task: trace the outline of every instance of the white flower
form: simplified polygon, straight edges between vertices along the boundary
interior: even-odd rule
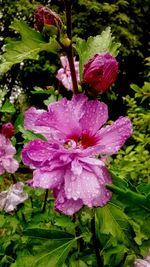
[[[25,192],[23,190],[24,183],[20,182],[19,182],[15,184],[11,186],[10,186],[9,190],[1,192],[0,195],[0,210],[4,210],[4,211],[9,213],[10,212],[14,211],[20,203],[22,203],[26,200],[28,199],[28,194]]]

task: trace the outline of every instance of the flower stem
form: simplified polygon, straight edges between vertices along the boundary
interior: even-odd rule
[[[70,40],[71,41],[69,46],[68,47],[67,46],[65,50],[69,63],[69,65],[71,73],[73,89],[73,91],[76,95],[78,92],[78,86],[77,81],[75,68],[73,55],[72,40],[72,31],[71,14],[71,2],[73,1],[69,0],[64,0],[65,7],[66,13],[67,29],[67,35]]]
[[[67,29],[67,35],[70,40],[72,40],[72,30],[71,15],[71,0],[64,0],[65,9],[66,11],[66,15]]]
[[[14,174],[11,174],[11,177],[14,184],[18,183],[17,182],[16,178]]]
[[[91,221],[91,225],[92,237],[93,245],[95,252],[97,263],[97,267],[102,267],[104,266],[102,260],[100,256],[99,249],[99,245],[97,241],[96,235],[95,224],[95,215],[94,215]]]
[[[48,189],[46,189],[45,192],[44,202],[42,210],[42,212],[45,212],[47,203],[48,193]]]

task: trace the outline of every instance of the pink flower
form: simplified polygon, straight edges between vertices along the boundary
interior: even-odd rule
[[[9,173],[13,173],[18,169],[19,165],[17,161],[13,158],[16,152],[15,148],[11,143],[9,139],[4,136],[5,135],[0,134],[0,175],[2,175],[5,171]]]
[[[48,188],[54,190],[55,202],[55,208],[61,212],[71,215],[78,210],[84,205],[91,207],[103,206],[111,199],[111,192],[105,188],[106,184],[111,183],[111,178],[105,166],[104,162],[94,157],[99,154],[103,156],[111,155],[118,152],[132,132],[132,128],[130,120],[125,117],[120,117],[117,121],[112,124],[107,126],[103,126],[106,122],[108,118],[108,114],[107,105],[97,100],[88,101],[87,97],[81,94],[73,96],[71,102],[65,98],[48,106],[48,111],[38,110],[32,107],[25,112],[25,121],[24,125],[26,129],[43,134],[47,139],[47,141],[39,140],[34,140],[26,144],[22,152],[22,156],[23,162],[34,170],[33,172],[32,187]]]
[[[68,60],[66,56],[61,56],[60,58],[62,66],[63,67],[59,69],[57,73],[56,77],[63,85],[66,89],[71,90],[72,90],[72,82],[70,69]],[[79,62],[74,59],[75,69],[76,73],[77,83],[81,82],[80,81],[79,70]]]
[[[13,125],[9,122],[2,125],[1,133],[6,137],[10,139],[13,135],[14,137],[15,130]]]
[[[58,14],[47,7],[43,6],[39,6],[36,10],[34,14],[35,22],[35,26],[36,30],[39,30],[37,31],[42,32],[44,26],[48,28],[50,26],[54,26],[58,27],[57,26],[61,27],[62,26],[62,22]]]
[[[25,192],[23,192],[23,188],[24,184],[22,182],[18,182],[10,187],[9,190],[1,192],[0,195],[0,210],[4,210],[4,211],[9,213],[10,212],[14,211],[20,203],[23,203],[27,198],[28,200],[28,194]]]
[[[112,84],[113,84],[116,79],[118,71],[118,63],[116,59],[109,53],[99,53],[101,54],[97,54],[92,58],[88,61],[88,63],[84,65],[83,76],[83,81],[91,86],[95,91],[99,92],[103,92],[107,91]]]
[[[148,253],[144,259],[136,259],[134,263],[134,267],[150,267],[150,250],[149,248]]]

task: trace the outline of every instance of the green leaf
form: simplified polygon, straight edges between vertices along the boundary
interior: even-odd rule
[[[51,103],[56,102],[57,96],[53,95],[51,95],[51,96],[47,98],[47,99],[43,101],[46,106],[47,106]]]
[[[41,139],[45,141],[46,139],[43,135],[36,133],[33,132],[29,130],[25,130],[21,125],[18,125],[18,130],[22,133],[23,137],[25,140],[25,142],[32,141],[30,140],[37,139]]]
[[[14,126],[16,130],[17,133],[19,130],[20,125],[23,129],[24,121],[24,114],[22,113],[20,113],[16,119],[14,125]]]
[[[29,228],[24,231],[24,235],[37,238],[50,239],[59,239],[63,238],[70,239],[74,237],[72,234],[62,231],[58,230],[53,230],[37,228]]]
[[[21,40],[17,40],[7,39],[7,44],[3,47],[4,53],[1,57],[0,73],[3,74],[9,70],[13,65],[21,62],[26,59],[33,59],[37,60],[39,58],[38,53],[44,50],[50,52],[56,53],[56,50],[57,52],[59,46],[54,38],[50,38],[50,41],[48,42],[45,41],[41,33],[37,32],[33,29],[32,29],[23,21],[19,21],[15,19],[11,25],[10,28],[20,33],[21,37]]]
[[[131,89],[132,89],[136,92],[140,92],[140,87],[135,84],[132,84],[130,85]]]
[[[10,100],[6,100],[6,101],[2,107],[0,111],[0,112],[7,113],[15,113],[16,109],[15,111],[15,108],[13,104],[8,101]]]
[[[62,227],[66,229],[68,229],[72,232],[74,231],[75,227],[75,225],[72,221],[70,217],[65,216],[61,214],[61,216],[56,216],[55,219],[55,223],[54,221],[55,226]]]
[[[116,193],[119,197],[120,200],[124,202],[128,205],[130,204],[131,205],[135,205],[135,206],[143,208],[143,210],[148,211],[149,213],[150,209],[149,207],[150,201],[150,200],[143,195],[136,192],[132,191],[131,190],[127,188],[125,190],[123,187],[123,189],[116,186],[112,184],[113,185],[108,185],[108,187],[112,192]]]
[[[80,69],[80,75],[82,78],[82,74],[83,66],[89,59],[93,57],[96,53],[109,52],[114,56],[116,56],[118,53],[118,48],[120,47],[120,43],[118,43],[114,41],[114,37],[112,37],[111,28],[109,27],[107,27],[101,34],[94,37],[90,36],[86,41],[80,38],[77,38],[75,47],[79,55]]]
[[[113,237],[119,242],[123,242],[125,244],[129,244],[128,233],[130,230],[130,225],[128,221],[128,217],[126,215],[119,206],[114,205],[113,203],[110,203],[105,206],[101,208],[96,209],[96,213],[97,223],[100,235],[102,234],[109,235]]]
[[[18,255],[17,259],[15,263],[10,266],[12,267],[29,267],[27,266],[34,267],[59,267],[63,266],[70,250],[76,245],[76,240],[81,237],[75,238],[70,234],[66,232],[55,230],[41,229],[35,228],[31,228],[26,230],[25,230],[24,234],[29,237],[29,242],[28,240],[27,248],[30,247],[30,250],[27,249],[18,253]]]
[[[33,94],[46,94],[50,95],[54,93],[54,89],[49,90],[43,89],[40,87],[35,86],[34,89],[35,90],[30,92]]]

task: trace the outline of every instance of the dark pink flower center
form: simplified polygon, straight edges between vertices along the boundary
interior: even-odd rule
[[[65,144],[65,147],[68,148],[80,148],[85,149],[92,146],[96,145],[97,141],[97,140],[96,136],[93,136],[88,133],[82,133],[82,135],[80,137],[75,134],[68,136],[68,140]]]

